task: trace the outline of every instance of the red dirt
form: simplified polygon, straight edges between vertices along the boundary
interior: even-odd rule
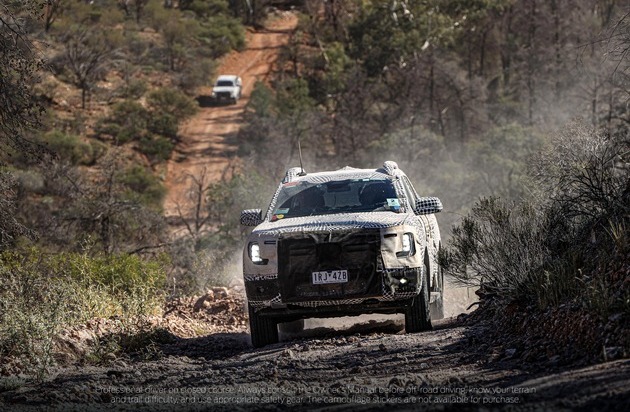
[[[240,52],[233,52],[224,58],[216,73],[221,74],[235,74],[241,76],[243,81],[242,97],[236,105],[209,107],[201,107],[198,113],[180,128],[181,141],[176,147],[172,156],[167,165],[165,186],[169,189],[164,204],[164,213],[167,218],[175,218],[181,215],[188,217],[192,215],[194,203],[190,200],[191,175],[200,178],[205,171],[206,182],[218,181],[231,173],[231,169],[236,166],[236,147],[227,140],[238,131],[242,120],[242,114],[247,103],[251,92],[256,81],[266,81],[272,72],[282,46],[287,44],[291,33],[297,25],[297,16],[290,12],[279,12],[270,17],[264,29],[247,33],[247,48]],[[209,96],[211,92],[211,85],[200,89],[200,96]]]

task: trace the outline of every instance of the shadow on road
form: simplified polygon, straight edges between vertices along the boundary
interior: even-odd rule
[[[191,338],[177,338],[176,342],[162,345],[161,350],[164,355],[177,356],[185,356],[191,358],[201,358],[207,360],[213,360],[222,359],[234,356],[249,350],[251,350],[250,341],[250,336],[246,333],[217,333],[201,337]]]
[[[231,101],[227,100],[218,101],[212,98],[212,96],[206,95],[198,95],[195,99],[200,107],[204,108],[209,107],[215,107],[232,106],[236,104]]]
[[[399,334],[404,333],[404,322],[402,319],[390,318],[364,320],[360,317],[321,319],[307,320],[306,329],[300,332],[294,333],[285,333],[281,334],[281,340],[285,341],[299,339],[324,338],[346,337],[355,335],[388,334]],[[450,327],[454,321],[453,319],[443,319],[445,320],[433,321],[434,326],[434,330],[444,329]]]
[[[200,107],[204,108],[207,107],[211,107],[215,105],[214,99],[210,96],[205,95],[201,95],[196,97],[196,99]]]
[[[194,359],[215,360],[227,359],[248,352],[254,352],[293,344],[297,341],[307,342],[311,340],[330,339],[342,338],[359,335],[364,336],[378,334],[399,334],[404,333],[404,324],[396,319],[388,319],[363,321],[359,318],[332,319],[318,320],[302,331],[294,333],[280,333],[280,343],[269,347],[257,350],[252,348],[249,334],[245,332],[237,333],[217,333],[195,338],[181,338],[175,337],[171,342],[162,344],[159,349],[165,356],[183,356]],[[452,320],[447,319],[435,322],[434,330],[445,329],[452,325]]]
[[[404,328],[400,324],[393,320],[371,320],[366,323],[357,323],[348,327],[338,326],[339,319],[326,319],[328,320],[317,322],[323,326],[313,326],[300,332],[283,334],[282,335],[286,340],[300,338],[333,338],[350,336],[360,334],[364,335],[377,333],[388,334],[395,334],[401,332]]]

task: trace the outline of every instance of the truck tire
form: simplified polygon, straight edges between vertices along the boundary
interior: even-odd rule
[[[271,344],[278,343],[279,339],[276,321],[272,319],[263,317],[256,313],[252,307],[248,305],[249,320],[251,341],[254,348],[259,348]]]
[[[429,286],[427,269],[425,265],[424,276],[421,291],[412,301],[412,305],[405,310],[405,327],[406,333],[413,333],[431,330],[432,329],[431,318],[429,310],[429,293],[428,286]]]
[[[444,275],[441,267],[438,267],[438,280],[439,282],[437,290],[441,295],[430,304],[430,312],[432,320],[438,320],[444,318]]]

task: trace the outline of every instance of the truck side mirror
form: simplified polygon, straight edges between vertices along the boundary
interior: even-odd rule
[[[421,197],[416,201],[415,210],[415,215],[425,215],[437,213],[443,210],[443,206],[439,198],[435,197]]]
[[[263,222],[262,213],[261,209],[250,209],[248,210],[242,210],[240,218],[240,224],[244,226],[256,226]]]

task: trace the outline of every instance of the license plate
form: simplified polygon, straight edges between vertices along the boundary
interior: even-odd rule
[[[348,270],[332,270],[330,271],[322,271],[312,272],[312,284],[320,284],[343,283],[348,283]]]

